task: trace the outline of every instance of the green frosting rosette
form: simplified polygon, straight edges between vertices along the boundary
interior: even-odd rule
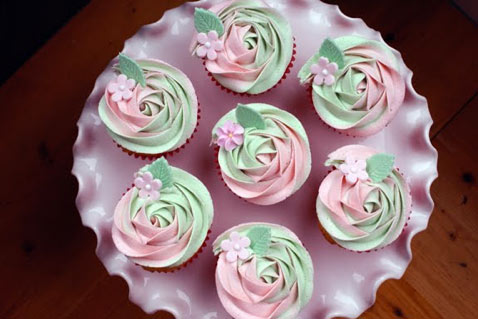
[[[212,139],[219,147],[218,160],[222,176],[226,184],[234,193],[250,202],[261,205],[270,205],[282,201],[299,189],[308,177],[311,169],[311,154],[308,140],[305,130],[297,118],[288,112],[267,104],[257,103],[253,103],[245,105],[241,104],[221,118],[212,130]]]
[[[124,148],[135,153],[155,155],[169,152],[174,150],[186,143],[193,133],[197,123],[198,103],[194,88],[184,73],[172,66],[164,62],[152,59],[135,61],[120,53],[119,68],[120,74],[110,81],[100,102],[98,111],[100,117],[114,141]]]
[[[291,28],[286,19],[276,10],[259,0],[240,0],[236,1],[225,1],[213,6],[207,10],[197,8],[195,14],[195,27],[197,32],[194,37],[191,47],[192,54],[204,59],[206,68],[221,85],[235,92],[253,94],[260,94],[271,88],[280,81],[288,67],[293,55],[293,40]]]
[[[349,145],[341,148],[330,154],[325,164],[334,168],[321,183],[316,204],[318,217],[322,227],[336,243],[347,249],[355,251],[367,251],[384,247],[395,241],[403,231],[411,211],[411,198],[409,186],[403,177],[394,166],[394,156],[386,153],[380,153],[369,147],[358,145]]]
[[[250,223],[236,226],[218,236],[213,245],[214,254],[219,256],[216,271],[216,285],[219,298],[225,309],[235,319],[265,318],[270,319],[296,319],[300,311],[310,300],[313,292],[313,266],[311,258],[295,234],[285,227],[273,224],[261,223]]]
[[[148,268],[159,269],[167,269],[176,268],[184,264],[196,254],[206,239],[213,217],[213,205],[211,197],[205,186],[194,176],[178,168],[170,167],[164,158],[160,158],[151,164],[144,167],[135,174],[134,187],[127,191],[118,203],[115,209],[112,233],[113,240],[118,250],[137,264]]]
[[[326,39],[317,53],[304,64],[298,75],[301,83],[310,83],[312,88],[312,96],[314,107],[323,121],[332,127],[342,132],[355,136],[368,136],[376,133],[383,129],[393,118],[402,104],[405,96],[405,82],[400,72],[398,62],[390,48],[380,42],[356,36],[346,36],[333,39]]]

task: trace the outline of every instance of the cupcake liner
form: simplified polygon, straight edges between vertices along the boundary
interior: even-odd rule
[[[201,111],[200,104],[198,101],[197,121],[196,126],[191,134],[182,145],[179,146],[174,149],[167,152],[155,154],[138,153],[130,150],[124,147],[118,143],[114,140],[113,141],[114,144],[125,153],[136,158],[140,158],[143,160],[153,160],[162,157],[172,157],[176,153],[177,153],[182,149],[186,147],[194,137],[198,129],[200,123],[201,115]]]
[[[229,88],[225,87],[220,83],[217,80],[212,74],[212,73],[208,71],[205,65],[206,61],[203,61],[203,65],[206,72],[211,81],[223,91],[225,91],[234,95],[235,96],[250,96],[248,97],[257,96],[263,94],[272,90],[277,87],[280,83],[284,81],[289,73],[294,64],[296,53],[296,45],[295,38],[294,36],[293,49],[291,59],[284,73],[280,79],[274,86],[263,92],[255,94],[246,93],[246,92],[241,93],[233,91]]]
[[[325,239],[329,244],[339,246],[341,248],[346,249],[336,243],[333,239],[322,226],[319,221],[318,223],[318,227],[322,234]]]
[[[135,263],[137,265],[150,272],[169,273],[173,273],[184,268],[188,265],[192,263],[204,249],[207,245],[208,240],[209,242],[211,230],[209,229],[205,238],[201,246],[196,252],[195,254],[182,264],[178,266],[174,267],[156,268],[152,267],[148,267]],[[121,195],[123,196],[132,188],[135,186],[132,183],[130,188],[129,186],[124,193]]]
[[[411,190],[409,187],[409,195],[411,203],[410,208],[408,215],[407,220],[399,236],[395,240],[388,244],[382,247],[364,251],[359,251],[348,249],[342,246],[336,242],[333,238],[325,229],[321,224],[318,220],[318,227],[324,238],[329,244],[334,245],[340,248],[349,252],[361,254],[364,253],[368,253],[380,251],[387,247],[391,245],[400,238],[403,234],[408,225],[413,209],[413,203],[411,195]],[[395,168],[404,179],[406,180],[404,175],[399,170],[399,168]],[[327,172],[324,178],[331,172],[337,168],[333,168]],[[314,213],[317,219],[317,211],[314,206]]]

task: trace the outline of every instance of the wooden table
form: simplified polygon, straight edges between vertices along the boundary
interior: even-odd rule
[[[78,184],[70,173],[72,165],[72,146],[77,134],[76,122],[97,76],[122,48],[124,40],[132,36],[140,26],[159,20],[164,10],[180,5],[184,1],[134,0],[93,0],[0,88],[1,113],[0,122],[2,178],[0,197],[0,288],[0,318],[162,318],[172,318],[166,313],[147,315],[129,301],[126,283],[122,280],[108,275],[95,254],[96,239],[92,231],[83,227],[74,204]],[[363,18],[372,28],[381,31],[386,41],[401,52],[406,63],[415,73],[413,82],[417,91],[427,97],[435,123],[431,131],[431,138],[439,153],[439,179],[431,186],[436,205],[428,229],[412,241],[414,260],[401,280],[387,281],[379,290],[376,304],[363,315],[361,319],[411,318],[415,319],[438,318],[478,318],[478,312],[478,75],[478,28],[446,0],[329,1],[340,5],[346,15]]]

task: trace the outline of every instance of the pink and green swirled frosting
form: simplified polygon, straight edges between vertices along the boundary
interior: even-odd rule
[[[331,236],[334,241],[344,248],[355,251],[367,251],[384,247],[395,241],[402,232],[407,221],[411,210],[411,197],[409,187],[403,176],[394,167],[382,181],[373,181],[365,171],[365,166],[350,164],[351,161],[356,163],[365,162],[378,152],[370,147],[359,145],[349,145],[341,148],[330,154],[325,164],[334,168],[325,178],[320,186],[316,204],[318,218],[323,229]],[[355,175],[353,179],[348,178],[347,174]]]
[[[170,187],[160,189],[159,197],[152,199],[144,196],[138,187],[134,187],[125,193],[117,205],[114,212],[114,221],[112,229],[112,236],[117,249],[135,263],[145,267],[163,269],[179,267],[190,259],[198,251],[205,240],[213,219],[213,205],[211,197],[204,184],[192,175],[178,168],[171,167],[171,173],[172,179]],[[144,176],[148,166],[138,172],[137,177]]]
[[[198,103],[194,87],[185,74],[176,68],[164,62],[152,59],[136,61],[144,74],[146,83],[144,87],[136,83],[134,87],[130,98],[116,101],[107,87],[99,105],[99,115],[114,141],[123,147],[133,152],[147,154],[161,154],[174,150],[186,143],[193,133],[197,123]]]
[[[218,159],[223,179],[232,192],[252,203],[262,205],[271,205],[284,200],[298,190],[303,184],[309,175],[311,168],[311,154],[307,135],[300,121],[290,113],[268,104],[258,103],[251,103],[246,106],[256,111],[264,120],[264,128],[246,127],[243,132],[243,141],[240,145],[231,150],[221,147],[218,154]],[[227,121],[237,123],[236,110],[232,110],[219,120],[213,129],[212,134],[213,141],[218,141],[218,128],[222,127]]]
[[[258,94],[265,92],[279,82],[287,68],[291,60],[293,52],[293,40],[291,28],[286,19],[276,10],[259,0],[239,0],[235,1],[225,1],[213,6],[209,10],[218,16],[224,27],[224,34],[219,38],[223,43],[223,49],[217,52],[217,56],[214,60],[206,59],[205,64],[206,68],[219,83],[232,91],[241,93]],[[191,51],[194,55],[199,46],[195,36],[191,47]]]
[[[354,136],[368,136],[376,133],[383,129],[394,117],[402,104],[405,96],[405,82],[401,74],[398,62],[392,51],[384,43],[355,36],[345,36],[332,40],[343,53],[344,57],[344,67],[338,69],[334,74],[335,80],[332,85],[318,85],[312,82],[313,76],[310,69],[312,63],[317,63],[320,57],[318,53],[311,58],[303,67],[298,74],[301,83],[312,83],[312,97],[315,109],[323,121],[335,129]]]
[[[273,224],[259,223],[250,223],[236,226],[218,236],[213,245],[214,252],[218,257],[216,272],[216,285],[219,298],[226,311],[235,319],[295,319],[303,307],[310,301],[313,290],[313,282],[314,272],[311,258],[295,234],[285,227]],[[238,243],[245,243],[247,252],[242,257],[235,260],[228,259],[227,252],[221,247],[230,248],[222,242],[229,242],[235,235]],[[267,236],[267,240],[263,240],[260,253],[256,253],[260,245],[254,241],[266,238],[266,236],[251,236],[255,230]],[[267,232],[260,232],[260,230],[267,230]]]

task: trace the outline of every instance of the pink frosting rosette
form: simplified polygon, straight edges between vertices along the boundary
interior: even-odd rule
[[[326,164],[335,168],[321,183],[317,200],[317,214],[322,227],[336,243],[345,248],[355,251],[366,251],[381,248],[390,244],[398,238],[407,222],[411,209],[411,198],[409,186],[403,177],[394,166],[394,156],[387,154],[381,153],[369,147],[358,145],[350,145],[341,148],[330,154]]]
[[[206,68],[221,85],[235,92],[253,94],[259,94],[268,90],[280,81],[289,65],[293,54],[293,39],[290,26],[283,16],[276,10],[259,0],[238,0],[234,1],[225,1],[209,8],[208,12],[213,15],[202,12],[206,17],[195,15],[197,32],[191,46],[191,52],[204,60]],[[213,29],[202,29],[200,23],[206,19],[215,19],[217,28]]]
[[[392,51],[384,44],[378,41],[370,40],[356,36],[346,36],[327,41],[333,45],[337,52],[331,55],[331,59],[337,56],[342,56],[337,63],[321,55],[322,49],[307,62],[298,73],[301,83],[311,83],[313,104],[318,114],[325,123],[342,132],[355,136],[368,136],[376,133],[383,129],[395,116],[404,100],[405,94],[405,82],[400,70],[398,62]],[[328,79],[323,81],[318,81],[319,78]]]
[[[137,79],[127,78],[126,74],[121,74],[111,80],[105,89],[105,93],[99,104],[99,116],[106,126],[109,133],[117,144],[128,150],[138,154],[158,155],[172,151],[186,143],[187,139],[191,137],[197,124],[198,101],[192,84],[185,74],[176,68],[162,61],[150,59],[134,61],[129,59],[136,69]],[[120,66],[121,58],[125,55],[120,55]],[[143,81],[142,85],[138,80]]]
[[[294,233],[284,227],[277,225],[261,223],[252,223],[236,226],[220,235],[213,244],[214,252],[218,257],[216,272],[216,285],[219,298],[226,311],[235,319],[296,319],[301,309],[310,301],[313,288],[313,267],[311,258]]]
[[[298,190],[303,184],[309,175],[311,167],[311,155],[308,139],[305,131],[298,119],[291,114],[268,104],[255,103],[245,105],[239,104],[237,108],[231,111],[221,118],[214,128],[212,134],[213,141],[221,146],[218,153],[218,161],[223,179],[232,192],[252,203],[262,205],[271,205],[284,200]],[[251,116],[261,120],[256,123],[246,122]],[[246,119],[241,121],[241,111],[247,112]]]
[[[174,167],[158,170],[158,166],[168,162],[161,158],[155,162],[146,166],[136,174],[133,188],[126,192],[117,204],[114,213],[114,221],[112,229],[112,236],[117,249],[135,263],[148,268],[161,269],[169,269],[176,268],[186,263],[200,248],[205,240],[212,221],[213,213],[212,200],[205,186],[191,174]],[[170,172],[169,177],[164,177],[165,170]]]

